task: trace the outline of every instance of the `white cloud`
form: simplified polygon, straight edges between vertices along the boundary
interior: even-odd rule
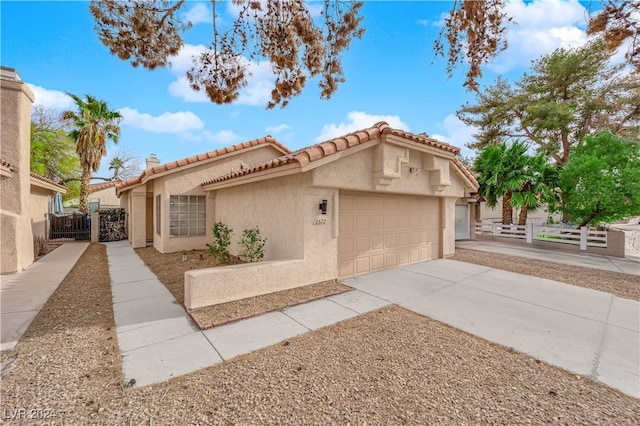
[[[27,83],[27,85],[35,95],[34,105],[42,106],[47,109],[58,111],[72,109],[75,104],[71,97],[69,97],[66,93],[55,90],[51,90],[35,85]]]
[[[474,136],[477,132],[477,128],[465,124],[454,114],[449,114],[444,118],[442,122],[438,123],[438,127],[443,130],[443,134],[437,134],[429,135],[433,138],[448,143],[461,149],[461,154],[464,156],[471,156],[475,155],[472,150],[471,150],[464,145],[475,140]]]
[[[376,123],[380,121],[386,121],[390,127],[408,131],[410,127],[401,120],[399,116],[385,115],[373,115],[359,111],[352,111],[347,116],[348,121],[338,124],[333,123],[324,125],[319,136],[315,138],[315,142],[320,142],[337,137],[359,130],[371,127]]]
[[[202,23],[213,23],[212,13],[206,5],[207,4],[199,2],[184,14],[184,18],[190,22],[194,25]]]
[[[188,44],[184,44],[180,50],[177,55],[170,58],[170,69],[174,74],[179,75],[183,74],[191,68],[193,64],[193,57],[198,56],[206,50],[206,47],[202,44],[194,45]]]
[[[168,90],[170,94],[187,102],[211,102],[204,91],[194,91],[190,86],[188,80],[184,74],[190,69],[193,63],[193,57],[198,56],[206,50],[205,45],[195,45],[185,44],[181,49],[179,53],[171,59],[171,69],[174,74],[178,75],[177,79],[169,84]],[[270,65],[269,61],[251,62],[245,59],[250,74],[247,79],[247,86],[240,90],[239,98],[233,103],[239,105],[266,106],[267,102],[271,99],[271,95],[275,82],[275,78],[271,71]]]
[[[230,130],[222,130],[214,133],[208,130],[204,130],[200,132],[186,132],[180,133],[178,137],[181,142],[204,142],[202,141],[210,142],[221,145],[230,145],[235,143],[241,138]]]
[[[587,11],[577,0],[539,0],[526,3],[522,0],[508,0],[505,9],[505,13],[513,18],[515,25],[509,26],[506,35],[509,47],[488,67],[499,73],[505,72],[518,67],[527,68],[531,65],[531,61],[545,54],[549,54],[559,48],[574,48],[582,46],[587,42],[587,36],[585,30]]]
[[[270,134],[278,134],[291,129],[290,125],[284,124],[279,124],[281,125],[265,127],[266,132]]]
[[[163,133],[179,133],[191,130],[198,130],[204,128],[204,123],[199,117],[190,111],[174,112],[176,113],[165,112],[158,116],[153,116],[147,113],[141,113],[134,109],[128,107],[124,107],[119,110],[123,117],[122,124],[152,132]]]

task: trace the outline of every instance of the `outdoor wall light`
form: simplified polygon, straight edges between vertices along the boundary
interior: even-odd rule
[[[422,170],[421,168],[411,167],[410,166],[409,171],[410,173],[416,175],[416,176],[420,174]]]
[[[327,213],[327,205],[328,203],[326,199],[323,199],[321,203],[319,204],[319,208],[321,212],[321,214],[326,215]]]

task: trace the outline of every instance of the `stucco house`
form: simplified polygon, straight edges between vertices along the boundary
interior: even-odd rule
[[[213,292],[211,281],[224,282],[237,292],[244,284],[252,288],[244,297],[264,285],[263,292],[275,291],[332,279],[352,277],[374,271],[452,255],[455,250],[455,204],[468,206],[469,196],[477,191],[477,182],[472,174],[456,157],[460,149],[421,134],[415,134],[392,128],[382,121],[369,128],[292,152],[269,136],[242,144],[146,170],[140,177],[117,186],[121,201],[130,215],[130,239],[134,247],[141,247],[151,235],[154,247],[163,252],[206,247],[213,223],[223,221],[235,231],[231,252],[239,253],[238,242],[244,229],[258,227],[267,240],[265,260],[259,264],[237,265],[213,270],[189,271],[185,279],[185,302],[190,308],[212,304],[205,292]]]
[[[67,188],[30,171],[30,131],[31,107],[34,100],[33,94],[13,68],[1,67],[1,79],[0,157],[0,269],[2,274],[17,272],[30,266],[34,260],[34,236],[46,236],[46,214],[50,211],[52,199],[57,192],[65,193]]]
[[[100,208],[116,208],[120,207],[120,201],[116,193],[116,186],[117,182],[113,181],[108,181],[106,182],[96,183],[90,185],[89,202],[99,203]]]

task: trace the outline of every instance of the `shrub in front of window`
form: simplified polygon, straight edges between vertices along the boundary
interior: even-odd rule
[[[242,245],[243,249],[241,256],[246,262],[256,262],[261,261],[264,257],[264,249],[267,239],[262,237],[258,227],[251,229],[247,229],[243,231],[242,239],[240,243]]]
[[[228,261],[230,257],[229,248],[231,241],[231,235],[233,231],[230,227],[222,222],[218,222],[214,224],[213,231],[213,240],[212,244],[206,244],[209,248],[210,254],[217,262],[223,262]]]

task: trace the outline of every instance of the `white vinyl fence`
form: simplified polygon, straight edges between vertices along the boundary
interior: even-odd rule
[[[578,229],[558,227],[558,226],[528,224],[526,225],[505,225],[498,223],[476,223],[476,234],[491,235],[504,238],[522,239],[529,243],[535,240],[567,244],[579,245],[581,250],[585,250],[589,247],[596,247],[607,248],[607,231],[600,231],[593,228],[585,227]]]

